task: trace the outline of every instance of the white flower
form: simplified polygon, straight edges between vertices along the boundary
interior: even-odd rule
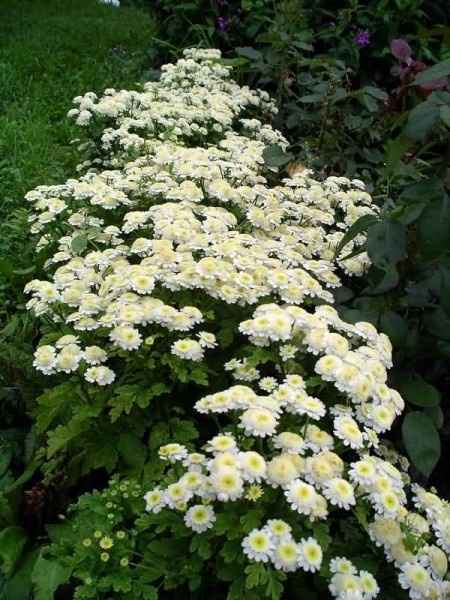
[[[186,338],[184,339],[178,340],[172,344],[171,351],[172,353],[180,358],[195,361],[199,361],[203,359],[204,353],[202,347],[198,341],[192,339]]]
[[[362,583],[359,577],[355,574],[347,574],[338,572],[333,575],[330,582],[329,589],[332,595],[340,600],[364,600]]]
[[[331,503],[341,508],[348,510],[351,506],[355,504],[355,499],[353,486],[349,482],[344,479],[335,477],[329,480],[324,484],[324,490],[323,492],[326,497]]]
[[[231,452],[237,451],[237,446],[236,441],[232,435],[217,435],[208,442],[207,446],[207,450],[214,453]]]
[[[277,436],[273,438],[274,446],[284,452],[288,453],[296,454],[300,454],[304,452],[306,446],[304,440],[301,436],[296,433],[292,432],[280,432]]]
[[[279,351],[281,359],[285,362],[290,359],[294,358],[296,353],[297,353],[298,349],[297,347],[291,344],[287,344],[285,345],[280,347]]]
[[[268,531],[262,530],[254,529],[242,540],[242,546],[244,554],[250,559],[257,562],[268,562],[274,548],[274,543],[271,535]]]
[[[351,561],[344,557],[336,557],[330,560],[330,570],[332,573],[351,574],[356,574],[357,570]]]
[[[258,437],[264,437],[272,435],[274,433],[277,426],[277,418],[271,411],[263,408],[250,408],[241,414],[239,426],[244,429],[246,435],[250,435]]]
[[[400,569],[401,573],[399,576],[399,582],[402,588],[408,590],[411,598],[416,599],[426,598],[432,586],[432,579],[427,569],[418,563],[406,562]]]
[[[107,359],[107,355],[105,351],[101,348],[97,346],[89,346],[85,348],[83,357],[86,363],[93,365],[101,364],[103,362]]]
[[[134,350],[138,349],[142,342],[142,336],[137,330],[132,327],[128,326],[120,326],[113,329],[110,334],[110,339],[118,346],[124,350]]]
[[[217,346],[216,338],[214,334],[204,331],[200,331],[197,335],[199,339],[200,346],[204,348],[213,348]]]
[[[279,519],[271,519],[267,522],[266,526],[275,540],[283,539],[290,536],[292,529],[290,525],[283,520]]]
[[[171,508],[176,508],[185,504],[192,498],[193,494],[192,490],[185,484],[180,482],[176,482],[168,486],[164,494],[164,502]]]
[[[301,514],[309,515],[313,510],[317,496],[317,492],[313,486],[299,479],[295,479],[288,484],[285,491],[285,495],[287,500],[291,506],[292,509],[295,510]]]
[[[212,527],[216,518],[213,510],[211,506],[199,505],[194,505],[185,513],[184,520],[187,527],[188,527],[197,533],[202,533]]]
[[[311,537],[299,542],[299,565],[306,571],[314,572],[320,569],[322,563],[323,553],[321,547],[315,539]]]
[[[267,477],[269,482],[274,486],[284,486],[288,484],[298,477],[299,471],[296,465],[292,459],[292,455],[286,454],[282,454],[271,459],[267,465]]]
[[[238,456],[241,467],[243,471],[244,478],[251,483],[258,482],[265,478],[266,470],[266,463],[263,457],[259,453],[252,451],[245,452],[241,452]]]
[[[372,574],[367,571],[361,570],[359,574],[359,577],[362,589],[364,593],[364,600],[371,600],[377,597],[380,591],[379,587],[376,580]]]
[[[276,545],[271,555],[271,558],[275,568],[287,572],[293,572],[297,570],[300,556],[300,551],[299,546],[292,538],[286,537],[281,539]]]
[[[49,374],[53,373],[56,365],[56,352],[54,347],[50,345],[41,346],[35,351],[34,356],[33,366],[43,373],[45,374]]]
[[[336,436],[342,440],[344,444],[356,449],[362,448],[364,444],[364,437],[358,426],[357,422],[352,418],[348,416],[339,416],[334,419],[334,432]]]
[[[275,378],[271,377],[262,377],[258,383],[260,389],[269,393],[273,391],[276,387],[277,386],[277,382]]]
[[[159,457],[163,460],[167,460],[172,463],[182,460],[187,457],[188,453],[186,447],[180,444],[174,443],[170,443],[166,445],[159,448]]]
[[[115,374],[112,370],[107,367],[101,366],[87,368],[85,374],[85,378],[88,382],[97,384],[103,386],[111,384],[115,378]]]
[[[165,506],[164,495],[160,489],[156,488],[148,492],[144,495],[144,499],[146,503],[146,510],[155,514],[160,512]]]
[[[219,500],[226,502],[227,501],[239,499],[243,492],[243,481],[241,476],[236,468],[228,467],[222,467],[211,475],[211,482]]]

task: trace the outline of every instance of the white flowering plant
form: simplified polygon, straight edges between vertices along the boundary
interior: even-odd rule
[[[358,234],[341,253],[349,228],[362,216],[379,212],[361,181],[332,176],[320,182],[310,171],[297,169],[284,178],[276,165],[288,146],[269,123],[276,109],[266,94],[236,85],[217,50],[186,50],[181,61],[164,67],[160,81],[146,84],[141,92],[108,90],[99,98],[91,93],[75,99],[76,107],[68,113],[86,131],[79,177],[56,186],[42,186],[26,195],[33,208],[31,231],[38,236],[37,250],[46,254],[47,279],[28,282],[29,308],[42,319],[44,334],[35,354],[34,367],[55,380],[55,385],[37,401],[37,431],[46,437],[46,477],[64,466],[75,477],[98,467],[141,479],[144,487],[142,508],[132,528],[140,543],[138,566],[158,588],[214,589],[215,582],[229,582],[228,597],[277,598],[302,588],[345,600],[378,598],[446,598],[447,553],[450,547],[450,506],[436,495],[410,482],[407,462],[379,440],[405,407],[401,396],[387,384],[393,355],[389,339],[367,322],[346,323],[332,306],[334,289],[364,272],[370,263]],[[74,576],[83,581],[78,598],[99,597],[88,593],[94,562],[87,571],[74,569]],[[128,589],[123,597],[140,597]]]

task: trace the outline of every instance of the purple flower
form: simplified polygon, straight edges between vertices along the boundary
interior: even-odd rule
[[[401,39],[395,39],[391,41],[390,48],[392,55],[400,61],[405,63],[409,65],[413,62],[412,57],[412,51],[409,45],[405,40]]]
[[[354,38],[355,43],[361,48],[366,46],[370,44],[370,36],[369,31],[365,30],[359,30],[356,34]]]
[[[229,23],[229,19],[225,17],[218,17],[216,23],[217,23],[217,27],[220,31],[224,32],[228,29]]]

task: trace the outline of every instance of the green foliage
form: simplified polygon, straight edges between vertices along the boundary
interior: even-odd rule
[[[133,480],[113,480],[105,491],[82,495],[64,523],[47,526],[51,545],[37,552],[35,540],[15,520],[23,489],[38,471],[47,487],[60,479],[77,494],[81,477],[92,487],[115,469],[125,476],[142,480],[146,486],[161,479],[163,466],[147,457],[168,440],[188,445],[200,437],[201,427],[188,418],[202,387],[220,388],[220,366],[235,347],[233,315],[222,315],[216,334],[222,351],[217,372],[211,364],[189,364],[168,353],[159,333],[144,351],[127,366],[113,392],[95,391],[72,376],[65,377],[49,390],[31,366],[33,346],[38,334],[53,335],[44,325],[41,330],[24,308],[23,284],[39,273],[46,256],[36,258],[27,238],[27,211],[20,205],[24,192],[38,184],[62,180],[75,171],[75,158],[67,146],[76,129],[64,118],[73,96],[87,89],[130,86],[142,78],[153,27],[145,14],[129,7],[116,12],[96,2],[56,3],[7,1],[0,9],[0,31],[6,43],[0,77],[3,143],[10,156],[0,161],[3,203],[0,230],[0,361],[0,413],[5,426],[0,432],[0,571],[9,578],[0,589],[1,599],[51,599],[64,582],[76,582],[76,600],[110,598],[157,600],[160,593],[192,597],[199,591],[212,597],[278,600],[289,593],[285,575],[262,564],[247,564],[242,555],[241,540],[252,528],[260,526],[266,510],[277,511],[276,494],[261,501],[265,509],[237,505],[219,512],[214,530],[191,538],[180,513],[143,514],[143,488]],[[449,31],[438,3],[429,15],[418,1],[389,3],[379,0],[356,2],[331,10],[327,2],[280,2],[274,15],[272,1],[252,0],[228,3],[229,9],[204,0],[181,3],[163,0],[159,4],[161,22],[160,57],[177,54],[181,45],[221,46],[243,82],[261,87],[273,94],[280,108],[276,123],[293,143],[289,152],[274,144],[264,152],[265,166],[285,168],[294,159],[319,172],[362,177],[377,194],[381,210],[379,217],[363,216],[347,232],[335,253],[345,257],[347,244],[367,232],[367,243],[352,252],[367,251],[373,264],[362,284],[351,283],[335,293],[339,309],[349,321],[369,320],[390,336],[395,348],[395,368],[392,379],[412,409],[401,424],[402,440],[412,462],[422,475],[429,478],[439,459],[445,429],[450,349],[450,185],[449,168],[450,92],[443,90],[426,91],[423,86],[450,75],[449,60],[442,42]],[[360,569],[377,565],[376,550],[368,551],[360,532],[368,528],[368,512],[359,504],[337,541],[328,524],[297,525],[296,534],[312,533],[326,553],[351,555]],[[402,80],[390,72],[395,62],[387,49],[392,38],[407,34],[419,57],[431,66]],[[251,368],[268,363],[274,358],[268,349],[249,347],[241,350]],[[369,48],[358,48],[353,38],[357,29],[370,29],[372,39]],[[91,245],[89,231],[72,241],[72,250],[81,254]],[[318,598],[308,579],[295,582],[306,597]],[[420,23],[437,19],[444,26],[426,31]],[[388,572],[383,592],[388,599],[399,597],[390,587]],[[217,23],[221,15],[228,20],[224,31]],[[107,538],[114,541],[109,549],[99,543]],[[312,379],[308,387],[320,387],[324,382]],[[204,314],[215,309],[198,302]],[[421,542],[410,534],[411,549]],[[167,484],[177,478],[169,472]]]
[[[32,581],[35,600],[47,600],[51,598],[60,585],[64,583],[69,579],[71,572],[71,568],[63,566],[55,560],[49,560],[45,558],[41,552],[34,565],[32,576]]]
[[[423,381],[421,397],[407,392],[406,402],[434,411],[433,427],[448,419],[445,406],[442,413],[437,397],[445,398],[449,390],[447,362],[450,355],[450,199],[449,143],[450,111],[448,34],[450,30],[448,7],[445,2],[425,3],[418,0],[391,3],[384,0],[338,3],[331,9],[328,2],[279,2],[276,7],[265,0],[219,3],[200,0],[178,4],[162,0],[159,17],[166,37],[159,50],[163,56],[174,56],[179,45],[199,44],[220,47],[240,75],[240,81],[266,89],[275,97],[280,110],[275,123],[292,143],[288,154],[276,146],[265,150],[266,165],[285,167],[292,158],[324,174],[335,173],[361,177],[374,191],[382,209],[379,219],[364,216],[348,230],[335,254],[345,256],[345,246],[360,233],[367,233],[367,246],[355,247],[354,254],[367,250],[373,263],[364,285],[335,291],[343,316],[351,320],[369,320],[389,335],[394,345],[396,366],[391,380],[395,385],[414,380]],[[359,46],[354,35],[359,31],[369,32],[368,44]],[[399,52],[389,45],[400,37],[404,51]],[[431,401],[423,386],[438,390]],[[445,425],[440,432],[447,439]]]
[[[431,473],[439,458],[440,454],[440,441],[439,436],[433,423],[427,415],[419,412],[411,412],[405,417],[402,427],[403,439],[408,453],[412,461],[423,474],[427,476]]]

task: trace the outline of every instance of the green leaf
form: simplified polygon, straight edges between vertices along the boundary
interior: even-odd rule
[[[393,264],[387,266],[383,276],[376,286],[366,291],[372,295],[376,295],[383,294],[395,288],[399,283],[399,274],[397,268]],[[371,320],[366,317],[365,321],[366,320]]]
[[[404,136],[399,136],[398,138],[387,141],[384,147],[385,151],[385,162],[388,173],[394,173],[398,168],[401,162],[402,158],[413,142],[408,138]]]
[[[260,525],[263,514],[262,510],[252,509],[240,517],[240,522],[242,526],[242,530],[246,533],[250,532],[252,529],[256,528]]]
[[[400,347],[404,342],[408,333],[408,323],[399,315],[392,311],[387,311],[381,315],[380,322],[380,330],[387,335],[395,346]]]
[[[403,132],[403,134],[414,140],[423,142],[431,132],[434,127],[438,122],[440,118],[440,111],[439,106],[430,101],[426,101],[417,105],[409,114],[407,123]]]
[[[4,474],[10,465],[13,454],[13,446],[6,445],[0,448],[0,477]]]
[[[442,428],[444,424],[444,415],[442,410],[440,406],[432,406],[424,408],[425,414],[430,417],[433,422],[435,426],[438,430]]]
[[[422,474],[428,477],[432,472],[440,457],[441,449],[439,435],[433,422],[430,417],[421,412],[412,412],[406,415],[402,425],[402,435],[404,444],[411,461]]]
[[[382,101],[384,101],[388,99],[388,94],[383,90],[379,88],[372,86],[364,86],[363,91],[378,99]]]
[[[320,103],[324,99],[325,95],[324,93],[316,93],[314,94],[308,94],[303,96],[299,98],[299,101],[306,104],[311,104]]]
[[[192,538],[190,546],[190,552],[197,552],[203,560],[208,560],[212,554],[212,550],[211,545],[207,537],[203,535],[197,535]]]
[[[401,383],[399,387],[401,393],[405,400],[417,406],[426,407],[433,407],[438,405],[441,399],[439,391],[433,386],[419,376],[415,376],[410,379]]]
[[[28,599],[30,596],[32,583],[31,578],[33,568],[39,552],[35,550],[26,554],[23,560],[21,560],[13,576],[6,581],[4,586],[2,589],[0,597],[3,600],[17,600]]]
[[[24,548],[27,542],[27,536],[23,528],[16,526],[10,526],[0,532],[0,557],[1,561],[0,568],[3,573],[7,576],[11,574],[17,561],[21,555]]]
[[[87,247],[88,243],[88,238],[82,235],[80,235],[72,239],[71,245],[71,249],[76,253],[79,254],[83,252]]]
[[[275,144],[271,144],[264,149],[263,154],[263,158],[266,166],[271,167],[279,167],[283,166],[291,161],[294,157],[294,155],[290,153],[286,153],[279,145]]]
[[[448,196],[445,195],[440,198],[432,201],[424,210],[417,224],[420,249],[425,259],[433,259],[441,255],[450,250],[450,202]]]
[[[434,336],[440,339],[446,340],[450,340],[450,318],[444,310],[440,307],[431,310],[426,312],[424,316],[424,323],[428,331]]]
[[[45,559],[41,552],[34,566],[32,574],[32,580],[35,594],[33,600],[52,600],[55,592],[59,586],[68,581],[71,575],[71,569],[62,565],[53,559]]]
[[[184,443],[189,442],[198,438],[199,437],[199,433],[193,422],[189,420],[183,420],[176,418],[170,419],[170,425],[172,432],[171,439],[178,443]]]
[[[282,596],[284,588],[282,581],[286,580],[286,576],[284,573],[268,568],[268,581],[266,589],[266,595],[270,597],[273,600],[279,600]]]
[[[37,400],[37,406],[34,411],[34,415],[36,419],[36,429],[38,433],[44,433],[59,415],[65,411],[73,402],[75,391],[73,384],[69,383],[64,383],[48,390],[39,396]]]
[[[438,177],[431,177],[414,184],[408,186],[404,188],[399,197],[399,201],[411,203],[422,202],[427,202],[433,199],[441,198],[444,191],[442,179]]]
[[[245,572],[247,576],[246,581],[246,588],[251,589],[263,584],[268,581],[267,571],[264,565],[260,563],[254,563],[249,565],[245,568]]]
[[[440,299],[440,303],[443,309],[444,309],[448,316],[450,316],[450,268],[443,266],[445,265],[440,264],[438,270],[440,278],[440,291],[439,295]]]
[[[263,56],[261,52],[252,47],[236,47],[235,49],[238,54],[253,61],[257,61],[261,60]]]
[[[422,85],[433,81],[439,79],[450,76],[450,59],[446,59],[419,73],[415,78],[413,84],[416,85]]]
[[[385,270],[390,268],[406,256],[406,228],[400,223],[391,219],[387,219],[377,223],[370,228],[368,232],[367,248],[368,254],[375,266]]]
[[[241,554],[242,549],[240,540],[227,540],[223,545],[221,549],[220,553],[226,563],[234,563]]]
[[[312,526],[313,535],[324,551],[326,550],[332,542],[332,538],[330,534],[330,528],[329,524],[325,523],[314,523]]]
[[[137,436],[131,433],[122,433],[119,438],[118,443],[118,449],[120,454],[126,463],[131,466],[139,469],[142,468],[147,456],[147,451],[145,446]]]
[[[440,109],[440,117],[442,122],[448,127],[450,127],[450,106],[441,106]]]
[[[108,404],[112,407],[109,414],[113,423],[123,414],[130,414],[133,407],[136,404],[143,409],[149,406],[153,398],[170,391],[170,386],[162,382],[157,382],[148,388],[144,388],[143,386],[136,384],[124,385],[116,389],[113,397],[109,400]]]
[[[335,252],[335,257],[339,256],[344,247],[358,235],[365,232],[373,225],[377,222],[377,217],[374,215],[363,215],[352,224],[343,237],[340,242],[337,246]]]
[[[102,405],[98,402],[97,405],[89,405],[78,407],[76,414],[66,425],[60,425],[54,430],[48,433],[48,446],[47,455],[49,459],[59,451],[66,448],[71,441],[82,434],[88,429],[90,421],[98,417],[102,411]]]

